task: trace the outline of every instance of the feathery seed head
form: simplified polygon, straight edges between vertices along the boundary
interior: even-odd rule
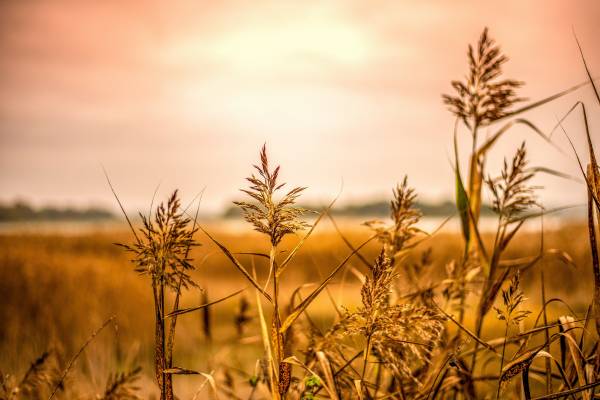
[[[485,181],[492,194],[493,200],[493,210],[507,221],[531,207],[537,204],[534,192],[535,187],[527,185],[533,177],[534,173],[527,170],[527,153],[524,141],[515,154],[510,165],[504,160],[503,168],[500,177],[494,179],[490,177]]]
[[[361,296],[363,305],[365,309],[374,312],[378,309],[387,305],[392,282],[394,276],[390,262],[390,259],[386,257],[383,250],[382,250],[371,269],[371,276],[366,276],[365,281],[361,289]]]
[[[308,224],[299,219],[307,210],[294,206],[297,199],[306,188],[302,187],[296,187],[287,192],[278,202],[274,198],[274,194],[281,189],[286,183],[279,184],[277,180],[280,168],[278,165],[273,171],[270,171],[266,148],[264,144],[260,153],[261,166],[253,165],[259,176],[253,174],[246,180],[251,183],[249,188],[240,190],[256,201],[254,203],[242,202],[233,202],[242,209],[245,220],[252,224],[256,230],[269,236],[273,245],[278,245],[285,235],[307,228]]]
[[[186,288],[190,286],[196,286],[188,272],[194,269],[189,256],[190,248],[199,244],[192,238],[197,229],[189,226],[191,221],[181,209],[177,191],[174,191],[168,200],[167,204],[161,203],[156,209],[154,220],[148,218],[140,213],[143,225],[140,229],[141,235],[140,240],[132,245],[120,245],[135,255],[134,261],[136,265],[135,270],[141,274],[147,274],[151,276],[154,282],[164,281],[165,285],[174,291],[180,290],[179,279],[181,279],[181,287]]]
[[[524,99],[517,97],[516,89],[523,85],[522,82],[510,79],[502,80],[496,79],[502,74],[502,65],[508,61],[508,57],[500,52],[500,48],[495,45],[495,41],[489,37],[487,28],[485,28],[478,43],[477,52],[470,44],[468,49],[469,67],[469,75],[465,81],[452,81],[452,85],[456,92],[455,96],[443,95],[444,103],[448,105],[451,112],[461,119],[468,127],[476,127],[489,124],[507,115],[511,106]]]
[[[394,256],[405,247],[406,243],[414,237],[420,230],[415,226],[419,221],[422,215],[420,211],[414,207],[416,196],[413,189],[408,186],[406,175],[402,183],[397,185],[393,191],[393,198],[390,203],[390,216],[393,224],[387,225],[380,221],[369,221],[364,224],[372,229],[376,234],[379,241],[383,244],[386,255],[393,260]]]
[[[494,307],[497,314],[498,319],[513,323],[515,325],[517,325],[528,316],[531,312],[527,310],[520,310],[518,309],[526,299],[520,287],[520,278],[518,270],[513,276],[507,289],[502,291],[503,308]]]

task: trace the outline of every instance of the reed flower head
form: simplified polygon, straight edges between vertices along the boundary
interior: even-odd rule
[[[188,272],[194,269],[189,256],[190,248],[199,244],[192,238],[197,229],[189,226],[191,221],[181,209],[180,201],[175,190],[168,200],[167,204],[161,203],[157,208],[153,220],[140,213],[143,225],[140,230],[142,234],[140,240],[132,245],[121,245],[134,254],[135,270],[141,274],[149,274],[155,282],[163,281],[167,287],[176,292],[182,287],[196,286]]]
[[[520,278],[518,270],[513,276],[507,289],[502,291],[503,308],[493,307],[497,314],[498,319],[517,325],[528,316],[531,312],[527,310],[520,310],[519,307],[527,300],[524,295],[520,287]]]
[[[527,185],[534,175],[533,171],[527,171],[527,154],[524,141],[518,149],[509,165],[505,158],[500,177],[494,179],[490,177],[485,181],[492,194],[493,200],[492,206],[494,211],[504,219],[508,221],[517,216],[532,206],[537,205],[534,190],[536,187]]]
[[[489,37],[487,28],[485,28],[478,42],[477,51],[470,44],[468,49],[469,69],[469,74],[464,82],[453,80],[452,85],[457,95],[443,95],[443,102],[449,106],[450,111],[458,117],[469,127],[476,127],[489,124],[507,115],[511,106],[524,99],[517,97],[516,89],[523,85],[522,82],[510,79],[500,80],[496,79],[502,74],[502,65],[509,60],[495,44],[494,40]]]
[[[375,355],[390,367],[400,377],[413,379],[413,374],[411,370],[415,366],[429,363],[432,351],[439,342],[443,331],[444,318],[436,311],[426,306],[420,306],[412,304],[390,304],[388,299],[395,276],[390,260],[382,251],[370,270],[370,276],[367,276],[361,290],[362,306],[355,312],[348,313],[345,319],[337,328],[340,335],[361,335],[368,339]]]
[[[380,221],[369,221],[364,224],[372,229],[377,236],[379,242],[383,244],[385,252],[388,257],[392,258],[405,247],[406,243],[419,233],[419,229],[414,226],[418,223],[422,215],[420,211],[414,207],[416,196],[413,189],[408,186],[407,177],[404,177],[402,184],[397,185],[393,191],[393,198],[390,203],[390,216],[392,223],[387,225]]]
[[[261,162],[260,166],[254,165],[254,169],[258,172],[258,176],[254,174],[246,178],[250,184],[249,189],[239,189],[257,202],[251,203],[240,201],[234,203],[242,209],[245,220],[252,224],[255,230],[269,236],[272,244],[276,246],[287,234],[294,233],[309,226],[299,218],[308,210],[294,206],[298,197],[307,188],[303,187],[296,187],[287,192],[278,202],[274,198],[275,193],[284,187],[285,183],[277,183],[280,167],[278,166],[271,172],[265,145],[263,145],[260,154]]]

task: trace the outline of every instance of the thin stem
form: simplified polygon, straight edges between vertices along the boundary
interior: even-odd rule
[[[476,164],[477,142],[478,126],[474,117],[472,132],[472,147],[470,161],[469,181],[468,186],[469,194],[469,202],[468,206],[471,211],[469,221],[470,240],[467,248],[465,252],[466,257],[472,257],[471,251],[474,238],[475,225],[477,224],[476,214],[478,215],[472,207],[472,202],[474,198],[474,194],[475,176],[477,167]],[[476,320],[475,334],[478,338],[481,334],[481,330],[483,322],[483,317],[478,313]],[[474,374],[477,356],[478,344],[476,341],[475,346],[475,350],[472,357],[471,364],[471,374]],[[481,304],[485,291],[483,291],[479,303]],[[488,285],[487,280],[484,284],[484,288]],[[482,309],[478,307],[479,311]]]
[[[466,259],[463,259],[460,274],[460,282],[459,291],[460,295],[459,304],[459,323],[464,324],[465,311],[466,289],[466,284],[464,275],[466,263]],[[462,332],[459,329],[458,334],[459,339]]]
[[[550,394],[552,391],[551,361],[549,358],[545,358],[546,382],[546,394]],[[542,304],[546,304],[545,282],[544,271],[544,265],[542,260],[541,270],[540,268],[541,278],[541,286]],[[545,339],[548,344],[548,352],[550,352],[550,336],[548,330],[549,329],[545,329]],[[544,326],[548,326],[547,313],[545,305],[543,308],[543,316]]]
[[[475,225],[478,222],[479,210],[474,209],[474,201],[477,198],[474,193],[477,189],[480,193],[481,185],[477,185],[480,187],[476,189],[476,184],[479,180],[476,176],[481,173],[478,168],[477,146],[478,126],[474,120],[472,131],[472,147],[470,160],[469,173],[468,193],[469,197],[469,207],[471,207],[471,212],[473,217],[469,224]],[[475,227],[471,226],[471,231],[473,231]],[[472,232],[471,233],[471,237],[473,237]]]
[[[370,333],[367,338],[367,341],[364,353],[363,363],[361,375],[361,381],[364,381],[364,378],[366,371],[368,361],[368,357],[370,353],[370,349],[371,343],[372,333]]]
[[[78,351],[71,359],[68,364],[66,368],[63,372],[58,382],[54,385],[54,389],[48,399],[49,400],[53,399],[55,395],[58,391],[63,385],[64,381],[75,362],[87,347],[104,328],[115,319],[115,316],[112,316],[106,320],[98,329],[94,331]]]
[[[510,321],[510,315],[506,322],[505,332],[504,337],[505,339],[503,343],[500,364],[500,371],[499,375],[502,376],[502,371],[504,366],[504,362],[506,346],[507,343],[506,338],[508,337],[508,333]],[[496,399],[498,399],[500,394],[502,380],[500,378],[498,381],[497,393],[496,394]]]
[[[274,365],[275,369],[274,374],[276,385],[274,385],[274,391],[273,396],[274,400],[279,400],[281,397],[279,390],[279,385],[280,381],[279,370],[282,358],[283,344],[282,342],[283,338],[280,332],[281,326],[279,303],[279,271],[275,270],[276,266],[275,260],[276,250],[276,245],[272,244],[269,255],[270,269],[270,273],[273,277],[273,311],[272,320],[273,328],[272,337],[275,359]]]
[[[161,276],[160,289],[160,313],[161,317],[160,324],[161,324],[162,346],[161,365],[162,383],[162,387],[161,398],[166,399],[166,381],[167,377],[165,376],[164,371],[166,356],[165,330],[165,311],[164,284],[164,280]]]

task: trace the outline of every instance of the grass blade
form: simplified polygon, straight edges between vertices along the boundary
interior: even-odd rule
[[[207,231],[200,227],[200,228],[208,237],[214,244],[216,244],[223,253],[234,265],[254,287],[270,302],[272,303],[273,301],[271,297],[258,283],[248,272],[245,267],[241,264],[227,248],[210,235]]]
[[[129,227],[135,238],[139,244],[140,240],[127,213],[126,212],[111,182],[107,172],[103,165],[102,167],[103,171],[108,184],[110,188],[112,193],[116,200],[119,206],[121,211],[124,216]]]
[[[549,395],[541,396],[533,398],[532,400],[551,400],[560,399],[565,397],[571,395],[590,389],[600,386],[600,380],[592,383],[576,388],[556,393]]]
[[[494,121],[494,123],[503,120],[516,116],[523,113],[534,109],[551,102],[575,91],[589,84],[589,80],[581,83],[543,99],[530,104],[508,113],[501,118]]]
[[[243,292],[246,288],[237,291],[217,300],[204,304],[194,307],[176,310],[166,315],[165,319],[199,310],[206,308],[224,301],[233,297]]]
[[[86,341],[81,347],[76,354],[72,357],[67,366],[63,372],[58,382],[56,383],[52,392],[48,399],[51,400],[55,395],[64,382],[73,365],[75,362],[87,347],[105,327],[115,320],[116,316],[111,316],[97,329],[92,333]]]
[[[455,179],[456,201],[457,208],[461,221],[463,236],[466,244],[465,249],[469,247],[470,238],[469,217],[469,203],[468,198],[461,175],[459,162],[457,138],[457,132],[458,118],[455,123],[454,136],[454,164]]]
[[[477,150],[478,157],[484,156],[491,148],[500,137],[511,128],[519,124],[523,125],[529,128],[541,138],[560,152],[564,154],[563,150],[557,146],[551,141],[550,137],[544,134],[540,129],[527,119],[518,118],[509,122],[502,127]]]
[[[309,237],[323,217],[328,214],[335,203],[339,197],[341,191],[331,202],[320,214],[304,237],[299,241],[280,265],[278,269],[278,273],[281,274],[287,265],[293,258],[298,251]]]

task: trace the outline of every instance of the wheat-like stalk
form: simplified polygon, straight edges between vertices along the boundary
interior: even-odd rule
[[[172,317],[170,328],[167,334],[166,321],[166,298],[165,291],[169,290],[177,295],[173,311],[177,311],[179,295],[183,289],[197,286],[188,273],[195,268],[189,255],[190,248],[198,245],[193,236],[197,230],[195,224],[191,225],[191,219],[187,217],[181,207],[177,191],[173,191],[166,204],[162,203],[156,208],[154,220],[139,213],[142,220],[141,236],[136,235],[137,240],[131,245],[119,244],[133,254],[134,258],[135,271],[141,274],[150,276],[155,309],[155,373],[157,382],[161,390],[161,400],[173,400],[172,375],[163,372],[172,367],[172,354],[174,343],[176,315]]]
[[[307,210],[294,206],[297,199],[306,188],[298,187],[293,188],[283,195],[279,201],[273,197],[286,185],[277,181],[280,169],[279,165],[271,172],[265,144],[260,151],[260,165],[253,165],[258,175],[253,174],[247,179],[251,186],[247,189],[239,189],[256,201],[252,203],[240,201],[233,202],[242,209],[245,219],[254,226],[255,230],[268,235],[273,246],[277,246],[285,235],[289,234],[308,227],[307,223],[299,219]]]
[[[193,237],[197,230],[190,228],[191,219],[186,216],[182,210],[177,191],[173,191],[166,204],[162,203],[157,207],[153,220],[143,214],[139,214],[142,221],[141,236],[140,240],[131,245],[121,244],[125,249],[134,254],[135,271],[143,275],[149,275],[153,284],[157,286],[162,284],[173,292],[195,285],[188,272],[194,269],[188,256],[190,247],[198,245]]]
[[[482,205],[481,196],[485,170],[485,156],[499,137],[514,125],[513,121],[502,128],[480,146],[478,142],[479,129],[512,114],[510,110],[514,104],[524,100],[516,95],[516,89],[521,86],[522,82],[510,79],[500,80],[503,64],[508,61],[508,57],[502,53],[500,49],[491,38],[486,27],[480,37],[476,50],[471,44],[468,49],[469,72],[465,82],[452,81],[452,85],[456,91],[456,95],[443,95],[443,102],[449,106],[450,111],[471,130],[472,142],[467,187],[457,191],[458,206],[461,213],[463,227],[469,247],[469,255],[477,257],[482,249],[475,238],[478,234],[477,226]],[[458,163],[458,153],[455,151],[457,180],[461,181]],[[537,132],[537,128],[527,121],[520,121]],[[459,182],[459,187],[464,186]],[[461,192],[466,189],[466,193]]]
[[[402,182],[395,187],[393,191],[393,198],[390,202],[390,212],[391,224],[386,224],[380,221],[369,221],[364,224],[372,229],[376,234],[379,241],[383,246],[386,254],[394,265],[396,258],[409,242],[413,238],[421,231],[416,226],[423,214],[413,206],[417,197],[413,189],[409,187],[407,177],[405,177]]]
[[[510,325],[519,325],[531,312],[520,308],[526,299],[520,287],[520,275],[518,271],[513,276],[507,289],[502,291],[502,307],[494,307],[498,318],[499,319],[505,322],[505,326],[504,339],[508,338]],[[506,340],[505,340],[502,347],[502,353],[500,363],[500,374],[502,375],[504,366],[506,345]],[[500,380],[498,386],[496,397],[497,399],[500,394],[502,380]]]
[[[448,105],[450,110],[468,126],[474,128],[489,124],[507,115],[510,108],[516,103],[524,100],[516,95],[516,89],[523,85],[523,82],[511,79],[498,80],[502,72],[502,65],[508,61],[508,57],[502,53],[500,49],[489,35],[486,27],[481,35],[476,49],[470,44],[468,48],[469,73],[464,82],[453,80],[452,85],[456,92],[456,95],[443,95],[444,103]]]
[[[254,226],[254,229],[268,236],[272,247],[269,252],[269,276],[272,280],[273,286],[273,308],[271,336],[274,364],[272,375],[275,379],[273,393],[275,399],[285,397],[291,383],[291,365],[283,361],[286,349],[285,336],[282,331],[282,320],[279,299],[279,278],[282,271],[276,261],[277,246],[286,235],[293,233],[310,226],[299,218],[308,210],[295,206],[296,201],[305,189],[304,187],[296,187],[291,189],[278,200],[274,197],[286,184],[278,182],[280,167],[270,170],[266,148],[264,144],[260,152],[260,165],[253,165],[258,175],[253,174],[246,179],[250,184],[249,189],[239,189],[253,199],[253,203],[241,201],[233,202],[241,208],[245,219]]]
[[[534,206],[538,206],[534,192],[535,187],[528,185],[528,182],[534,177],[534,172],[527,170],[527,153],[524,141],[515,154],[510,165],[504,160],[503,167],[501,174],[498,178],[493,178],[489,177],[486,181],[488,187],[492,195],[493,203],[493,211],[497,213],[504,221],[510,221],[524,211]]]
[[[422,384],[416,376],[416,371],[427,367],[433,351],[440,342],[445,318],[432,308],[406,303],[391,303],[389,298],[396,275],[393,270],[390,260],[383,250],[370,268],[361,289],[362,306],[355,311],[346,311],[344,318],[323,336],[313,339],[312,350],[314,355],[320,351],[325,353],[335,367],[339,368],[347,363],[338,356],[352,351],[345,343],[345,339],[353,337],[362,337],[365,344],[360,354],[363,361],[362,366],[358,370],[360,382],[371,382],[365,386],[381,385],[381,377],[373,379],[370,366],[373,362],[388,371],[390,382],[396,382],[403,387],[406,393],[417,393]],[[353,390],[354,385],[351,376],[341,375],[338,382],[348,390]]]

